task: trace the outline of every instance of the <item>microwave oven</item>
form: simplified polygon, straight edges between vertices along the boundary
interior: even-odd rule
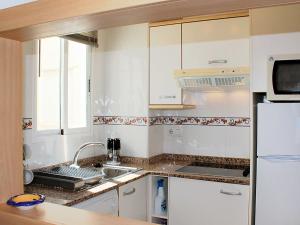
[[[270,56],[268,59],[268,79],[267,86],[268,84],[267,95],[267,99],[271,101],[300,101],[300,54],[294,55],[284,55]]]

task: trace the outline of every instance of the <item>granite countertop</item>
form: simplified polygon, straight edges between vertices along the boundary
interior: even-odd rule
[[[104,183],[87,190],[77,192],[65,191],[60,190],[52,188],[44,187],[34,184],[25,186],[25,193],[37,193],[46,195],[46,201],[49,202],[69,206],[71,206],[78,203],[101,194],[108,191],[119,188],[121,186],[145,176],[150,174],[155,175],[193,179],[238,184],[245,185],[249,185],[250,181],[249,177],[240,177],[218,176],[211,175],[205,174],[195,174],[179,172],[176,171],[184,166],[189,165],[192,161],[185,159],[184,160],[171,157],[160,157],[159,159],[153,160],[146,163],[141,161],[132,159],[128,160],[124,160],[122,164],[124,166],[139,167],[144,169],[134,173],[115,179],[110,180]],[[249,166],[248,161],[238,161],[239,168]],[[223,167],[223,161],[212,160],[216,167]],[[229,162],[233,165],[237,162]],[[84,165],[89,165],[86,161]]]

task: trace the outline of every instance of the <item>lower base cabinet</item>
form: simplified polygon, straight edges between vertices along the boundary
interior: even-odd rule
[[[98,213],[104,214],[108,214],[117,216],[118,214],[118,195],[116,190],[112,190],[112,191],[107,192],[82,202],[74,205],[72,207],[86,210]]]
[[[124,217],[140,220],[146,221],[147,219],[147,198],[148,194],[147,193],[147,177],[144,177],[129,183],[119,188],[119,216]]]
[[[248,214],[249,192],[249,186],[245,185],[231,184],[216,182],[178,178],[171,177],[169,187],[169,225],[248,225]]]

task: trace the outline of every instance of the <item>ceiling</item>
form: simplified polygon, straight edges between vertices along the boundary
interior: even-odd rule
[[[19,5],[20,5],[24,4],[29,3],[37,0],[1,0],[0,3],[0,10],[3,9],[9,8],[12,7]]]

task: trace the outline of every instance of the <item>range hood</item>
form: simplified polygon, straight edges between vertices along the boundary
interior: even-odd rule
[[[190,69],[176,70],[173,77],[177,80],[179,87],[189,90],[212,91],[217,91],[233,89],[244,88],[249,88],[249,71],[250,71],[249,67],[236,67],[232,68],[220,68]]]

